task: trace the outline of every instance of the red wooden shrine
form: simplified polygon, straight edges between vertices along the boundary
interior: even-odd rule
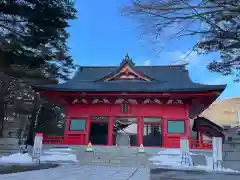
[[[66,112],[66,117],[65,132],[63,137],[45,137],[46,143],[52,139],[56,143],[75,145],[86,145],[90,140],[91,123],[101,123],[106,122],[108,126],[107,143],[104,145],[113,146],[115,141],[113,128],[117,118],[123,117],[126,118],[135,118],[137,125],[137,141],[136,145],[144,144],[144,134],[149,125],[154,124],[159,126],[161,130],[161,147],[180,147],[180,137],[190,137],[191,132],[190,119],[195,117],[211,104],[219,95],[224,89],[226,85],[205,85],[193,83],[190,79],[187,71],[183,65],[173,66],[136,66],[127,54],[118,68],[114,66],[100,67],[80,67],[74,78],[65,83],[54,85],[36,86],[35,88],[40,92],[41,96],[44,96],[65,108]],[[74,124],[81,124],[81,128],[77,129],[72,128]],[[93,117],[99,118],[93,121]]]

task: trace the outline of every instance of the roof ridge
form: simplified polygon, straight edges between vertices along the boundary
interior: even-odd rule
[[[187,65],[156,65],[148,66],[142,65],[138,66],[138,65],[134,67],[160,67],[165,68],[170,67],[168,68],[173,67],[184,67]],[[117,68],[120,66],[115,65],[117,66],[98,66],[95,65],[91,66],[79,66],[79,68]]]

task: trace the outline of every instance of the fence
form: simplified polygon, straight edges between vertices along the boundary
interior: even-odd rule
[[[63,144],[74,145],[84,145],[88,144],[88,142],[86,134],[82,134],[78,135],[74,135],[58,136],[44,136],[43,139],[43,144],[52,144],[59,145]]]
[[[81,136],[79,135],[58,136],[44,136],[43,139],[43,144],[53,144],[58,145],[62,144],[75,145],[86,145],[88,142],[86,135],[82,134]],[[203,141],[190,139],[190,148],[193,149],[212,149],[212,141],[205,140]],[[167,145],[167,147],[172,148],[179,148],[180,146],[180,138],[176,139],[171,139],[169,143],[169,145]]]
[[[190,145],[191,149],[212,149],[212,141],[206,140],[201,141],[199,140],[190,140]]]
[[[43,136],[43,144],[54,144],[58,145],[59,144],[64,144],[64,136]]]

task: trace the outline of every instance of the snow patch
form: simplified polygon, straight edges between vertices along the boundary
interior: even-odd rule
[[[152,163],[160,167],[164,167],[181,170],[187,170],[185,169],[192,170],[202,170],[210,172],[214,171],[213,168],[213,158],[211,157],[205,156],[207,165],[203,166],[204,165],[193,166],[189,166],[182,164],[181,163],[181,150],[179,149],[164,149],[157,153],[157,156],[154,156],[148,159],[152,162]],[[227,168],[223,168],[216,171],[227,172],[240,172],[238,171]],[[194,153],[189,153],[192,155],[194,155]],[[191,162],[191,159],[190,160]]]
[[[49,151],[55,151],[59,152],[64,151],[76,151],[70,148],[51,148],[53,149],[49,149]]]
[[[23,164],[30,164],[34,163],[32,161],[32,157],[27,154],[15,153],[17,154],[12,154],[8,156],[4,156],[0,157],[0,164],[14,164],[18,163]]]
[[[207,165],[205,166],[197,166],[195,167],[202,168],[204,170],[205,169],[207,171],[213,171],[213,157],[205,156],[206,162]],[[223,169],[218,169],[215,171],[230,172],[238,172],[239,174],[239,171],[228,168],[221,168]]]
[[[51,161],[70,161],[77,162],[77,160],[76,155],[72,154],[64,154],[66,155],[60,154],[51,154],[53,155],[49,155],[41,156],[41,160],[42,162]]]
[[[50,155],[48,154],[52,155],[55,154],[62,155],[66,155],[70,154],[66,152],[62,152],[50,151],[47,151],[43,152],[43,155],[47,154]]]
[[[164,154],[166,155],[162,155],[154,156],[148,159],[151,161],[155,164],[157,165],[172,166],[182,166],[181,163],[181,159],[176,156],[168,155]]]
[[[181,153],[181,149],[177,148],[173,148],[169,149],[164,149],[157,153],[159,155],[180,155]],[[191,155],[195,154],[191,152],[190,152]]]
[[[66,149],[51,149],[42,153],[42,155],[40,158],[41,162],[45,162],[49,161],[53,162],[64,161],[68,161],[77,162],[77,158],[75,154],[69,152],[73,151],[75,151],[69,148],[68,148]],[[29,154],[25,153],[27,154],[15,153],[17,154],[13,154],[6,156],[4,156],[0,157],[0,164],[33,164],[32,158]]]

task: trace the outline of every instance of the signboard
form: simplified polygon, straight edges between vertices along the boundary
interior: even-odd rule
[[[223,155],[222,152],[222,138],[220,137],[213,137],[213,143],[212,141],[213,145],[213,169],[216,170],[221,170],[222,168]]]
[[[180,139],[181,158],[181,164],[182,164],[186,165],[191,166],[193,165],[191,156],[190,155],[190,151],[189,142],[188,138],[184,138],[186,137]]]
[[[36,161],[36,163],[40,164],[40,159],[42,150],[42,146],[43,134],[41,133],[36,133],[36,136],[35,136],[33,149],[32,158],[33,161]]]

